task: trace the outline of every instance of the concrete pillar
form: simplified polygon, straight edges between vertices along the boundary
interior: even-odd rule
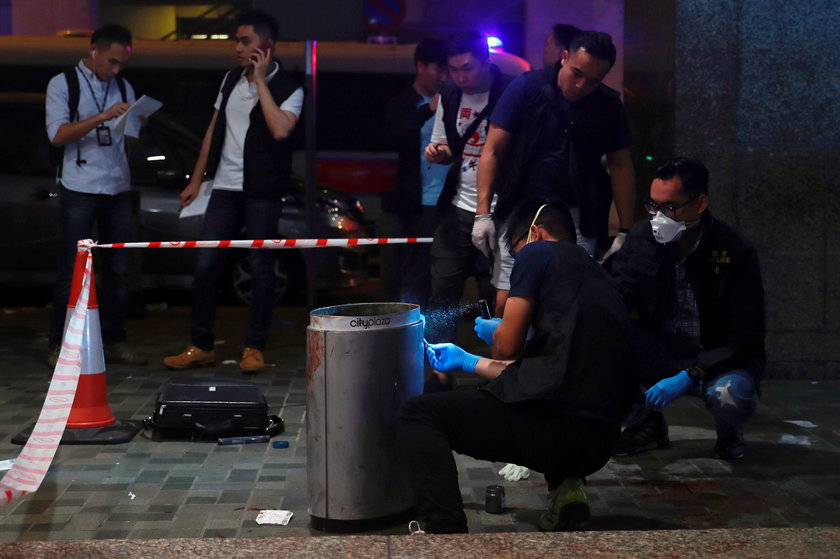
[[[840,129],[837,125],[838,85],[835,54],[840,50],[840,13],[836,2],[816,0],[794,4],[780,0],[678,0],[676,15],[675,98],[675,154],[697,156],[705,161],[711,173],[711,211],[744,231],[757,245],[762,267],[767,304],[769,375],[787,378],[840,378],[840,227],[836,226],[840,208],[836,162],[840,156]]]

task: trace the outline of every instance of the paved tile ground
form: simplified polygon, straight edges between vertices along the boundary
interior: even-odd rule
[[[278,309],[277,323],[267,356],[272,365],[264,374],[248,377],[264,389],[272,412],[284,417],[287,432],[274,439],[290,441],[290,448],[279,450],[265,444],[218,446],[211,442],[154,441],[145,432],[126,444],[107,446],[62,446],[43,486],[34,494],[0,510],[0,542],[55,540],[182,538],[241,538],[327,535],[310,528],[307,514],[304,349],[307,314],[303,308]],[[612,461],[588,481],[593,517],[588,528],[593,531],[839,527],[840,515],[840,381],[767,381],[757,415],[748,430],[749,455],[734,464],[712,458],[714,435],[709,417],[699,401],[681,400],[668,413],[673,444],[666,449]],[[47,318],[44,309],[8,308],[0,314],[0,460],[16,457],[20,449],[9,440],[37,417],[51,372],[41,362]],[[187,372],[168,372],[159,364],[162,357],[181,348],[186,336],[189,308],[154,308],[144,319],[130,322],[131,337],[153,360],[145,367],[108,366],[109,401],[118,420],[141,420],[152,413],[156,393],[169,379],[191,377],[240,378],[235,364]],[[457,456],[471,533],[484,534],[499,532],[533,532],[544,505],[545,482],[539,473],[524,482],[506,483],[508,511],[496,516],[483,512],[484,486],[499,482],[496,472],[502,465]],[[233,307],[220,310],[219,350],[223,359],[237,359],[246,309]],[[256,525],[255,518],[260,509],[290,509],[295,516],[287,527]],[[405,534],[404,523],[371,533],[380,535]],[[787,420],[811,421],[816,427],[796,426]]]

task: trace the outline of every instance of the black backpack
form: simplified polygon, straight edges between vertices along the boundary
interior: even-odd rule
[[[80,98],[80,83],[76,67],[65,69],[63,73],[66,80],[68,88],[68,106],[70,117],[69,121],[72,122],[78,118],[78,106]],[[50,154],[52,165],[57,169],[56,178],[60,179],[62,175],[62,171],[65,146],[55,146],[50,142]],[[126,103],[126,88],[124,80],[120,76],[116,76],[116,81],[120,91],[122,101]],[[80,149],[77,145],[77,161],[81,160],[79,155]]]

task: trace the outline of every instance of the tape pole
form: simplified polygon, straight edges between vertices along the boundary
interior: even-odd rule
[[[79,241],[79,251],[87,252],[81,289],[63,338],[59,356],[41,412],[30,436],[15,462],[0,482],[0,504],[8,504],[38,489],[46,476],[62,437],[74,402],[80,374],[82,370],[84,350],[82,342],[87,316],[92,267],[91,240]]]
[[[278,239],[256,240],[223,240],[134,242],[99,244],[93,245],[99,248],[248,248],[271,249],[289,249],[312,248],[369,246],[374,245],[397,244],[430,243],[434,240],[430,237],[420,237],[416,238],[361,238],[339,239],[333,238],[311,239]]]

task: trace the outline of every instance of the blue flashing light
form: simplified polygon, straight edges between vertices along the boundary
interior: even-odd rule
[[[502,40],[498,37],[494,36],[487,36],[486,41],[487,39],[487,44],[489,49],[493,49],[500,50],[504,47]]]

